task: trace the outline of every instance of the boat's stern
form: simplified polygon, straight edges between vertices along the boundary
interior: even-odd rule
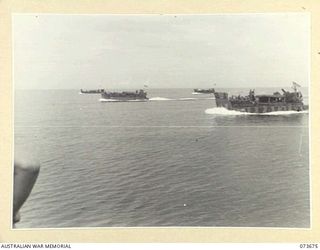
[[[231,105],[228,98],[228,93],[224,92],[214,92],[214,94],[217,108],[218,107],[223,107],[229,109],[231,108]]]

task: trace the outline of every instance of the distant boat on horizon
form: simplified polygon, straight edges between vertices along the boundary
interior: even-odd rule
[[[104,90],[101,93],[101,98],[106,100],[123,101],[131,101],[135,100],[140,101],[145,101],[149,99],[147,96],[147,92],[141,89],[140,90],[132,91],[113,92],[111,92]]]
[[[213,88],[206,89],[196,88],[192,94],[213,94],[215,91],[215,89]]]
[[[99,94],[103,92],[105,90],[103,89],[90,90],[86,90],[80,89],[80,94]]]

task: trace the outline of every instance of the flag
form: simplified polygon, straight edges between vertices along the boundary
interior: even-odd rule
[[[300,85],[295,82],[292,82],[294,87],[302,87]]]

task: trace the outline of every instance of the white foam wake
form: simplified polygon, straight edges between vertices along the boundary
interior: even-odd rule
[[[248,113],[242,112],[231,110],[229,110],[225,108],[219,107],[220,108],[216,107],[217,108],[210,108],[205,110],[206,115],[207,114],[220,115],[239,115],[250,114]]]
[[[153,101],[185,101],[202,100],[207,100],[216,99],[214,98],[201,98],[187,97],[174,99],[170,98],[162,97],[153,97],[148,100]]]
[[[298,111],[294,111],[290,110],[292,111],[277,111],[271,112],[260,114],[261,115],[284,115],[299,114],[308,114],[309,112],[308,110]]]
[[[145,102],[149,100],[147,99],[136,99],[132,100],[126,100],[129,102]],[[121,100],[120,99],[120,101],[121,101]]]
[[[177,100],[186,101],[192,100],[196,100],[199,98],[180,98]],[[201,99],[200,98],[200,100],[201,100]]]
[[[163,97],[155,97],[148,99],[151,101],[170,101],[175,99],[173,99]]]
[[[254,113],[242,112],[233,110],[229,110],[225,108],[220,107],[216,107],[214,108],[210,108],[205,110],[206,115],[207,114],[220,115],[285,115],[300,114],[304,114],[308,113],[308,110],[300,111],[277,111],[265,113]]]
[[[99,101],[102,102],[118,102],[121,100],[112,99],[108,99],[100,98]]]
[[[129,100],[113,99],[108,99],[100,98],[99,101],[102,102],[145,102],[149,100],[146,99],[137,99]]]

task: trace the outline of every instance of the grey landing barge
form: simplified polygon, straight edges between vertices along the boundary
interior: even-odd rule
[[[144,90],[140,89],[139,91],[137,90],[134,92],[125,91],[121,92],[109,92],[105,90],[101,93],[101,98],[105,99],[109,99],[119,101],[130,101],[134,100],[141,101],[148,101],[147,94]]]
[[[80,89],[80,93],[83,94],[99,94],[103,92],[103,89],[90,90],[86,90]]]
[[[213,89],[215,88],[205,89],[201,89],[197,88],[196,90],[195,88],[193,93],[202,94],[213,94],[215,90]]]
[[[303,101],[303,97],[300,91],[297,90],[297,84],[293,85],[294,92],[284,91],[286,90],[282,89],[282,94],[276,92],[270,95],[255,95],[254,90],[249,90],[249,95],[245,96],[234,96],[228,97],[228,93],[224,92],[214,92],[217,107],[223,107],[229,110],[233,110],[242,112],[253,113],[265,113],[277,111],[299,111],[308,110],[308,105],[304,105]]]

